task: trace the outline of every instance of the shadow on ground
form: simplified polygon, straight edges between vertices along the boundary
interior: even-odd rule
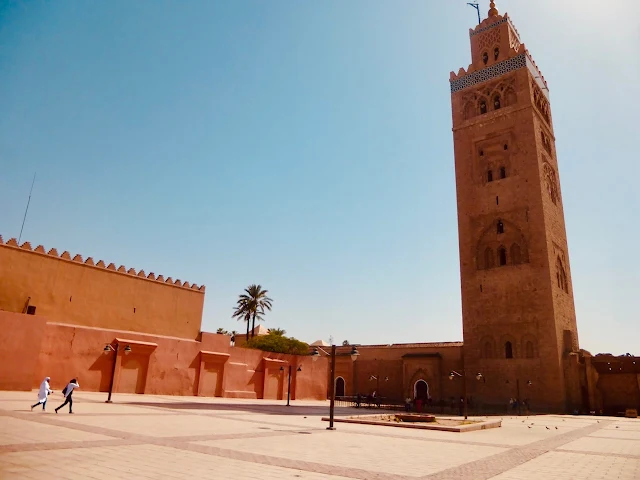
[[[249,404],[215,403],[210,404],[199,402],[153,402],[135,401],[133,402],[118,402],[118,404],[125,405],[169,409],[170,410],[199,410],[222,411],[247,412],[275,415],[329,416],[329,406],[299,406]],[[373,411],[368,409],[357,409],[353,407],[335,407],[335,416],[342,416],[369,413]],[[384,410],[380,410],[375,409],[376,413],[384,413]]]

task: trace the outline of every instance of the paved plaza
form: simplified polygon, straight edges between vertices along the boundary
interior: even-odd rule
[[[427,480],[464,479],[537,480],[564,479],[640,479],[640,419],[558,416],[504,417],[502,428],[464,433],[457,433],[338,423],[335,431],[327,431],[320,417],[328,415],[328,402],[293,401],[290,408],[280,401],[268,401],[116,394],[112,404],[103,403],[106,395],[79,391],[74,394],[74,414],[69,416],[67,407],[56,415],[52,409],[61,403],[60,393],[52,394],[45,414],[39,407],[30,412],[29,405],[35,402],[36,392],[0,392],[0,479],[255,479],[378,480],[423,479]],[[345,408],[336,410],[340,416],[374,412]]]

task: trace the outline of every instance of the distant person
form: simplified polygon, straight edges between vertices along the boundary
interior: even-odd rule
[[[31,406],[31,411],[38,405],[42,404],[42,410],[45,411],[46,409],[47,397],[53,392],[50,388],[50,377],[46,377],[40,385],[38,395],[38,402]]]
[[[412,402],[410,397],[406,397],[405,400],[405,410],[406,412],[410,412]]]
[[[74,389],[79,388],[79,384],[75,378],[70,380],[69,384],[64,388],[62,392],[65,397],[65,402],[54,410],[57,415],[59,409],[60,409],[69,403],[69,413],[71,414],[73,413],[72,408],[72,394]]]

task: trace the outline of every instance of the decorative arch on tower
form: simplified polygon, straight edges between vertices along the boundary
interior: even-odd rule
[[[566,293],[570,292],[569,291],[568,284],[568,278],[565,266],[560,256],[557,255],[555,269],[556,267],[556,279],[558,288],[559,288]]]
[[[535,336],[530,334],[523,334],[521,341],[521,350],[523,354],[522,356],[527,359],[538,358],[538,347],[537,340]]]
[[[496,358],[496,346],[495,339],[491,336],[487,335],[482,337],[480,341],[480,358],[487,359],[491,359]]]
[[[514,223],[503,218],[497,218],[486,226],[476,244],[476,262],[478,270],[486,270],[495,268],[513,266],[521,264],[529,263],[528,248],[528,243],[520,228]]]
[[[515,337],[509,334],[505,334],[500,337],[498,348],[497,357],[504,359],[511,359],[520,357],[519,346]]]
[[[545,189],[551,200],[554,204],[558,204],[560,200],[559,188],[556,174],[555,169],[545,160],[542,167],[543,173],[543,180]]]

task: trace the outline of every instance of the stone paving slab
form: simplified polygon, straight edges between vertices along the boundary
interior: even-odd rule
[[[105,394],[78,391],[74,396],[74,415],[33,412],[28,411],[36,392],[0,392],[0,479],[163,479],[211,478],[216,479],[287,479],[436,480],[611,479],[640,480],[640,420],[607,417],[559,416],[501,417],[503,427],[466,434],[345,424],[336,424],[337,431],[327,431],[321,419],[328,411],[328,402],[295,402],[287,408],[284,401],[116,394],[112,404],[104,404]],[[356,416],[359,410],[344,408],[338,411],[343,416]]]

